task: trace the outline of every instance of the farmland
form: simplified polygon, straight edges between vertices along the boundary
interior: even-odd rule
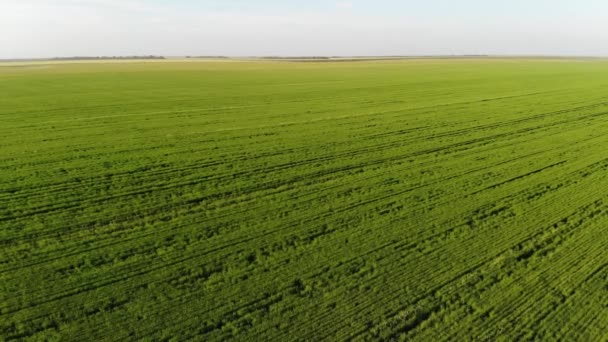
[[[332,62],[246,61],[190,61],[0,64],[0,336],[6,340],[162,340],[241,341],[404,340],[421,341],[608,340],[608,62],[597,60],[489,59]]]

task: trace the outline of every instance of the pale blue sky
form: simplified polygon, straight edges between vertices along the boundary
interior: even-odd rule
[[[249,0],[0,0],[0,58],[42,57],[84,55],[131,55],[150,54],[173,55],[396,55],[462,54],[608,55],[608,1],[602,0],[381,0]]]

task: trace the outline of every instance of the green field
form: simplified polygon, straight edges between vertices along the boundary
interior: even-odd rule
[[[321,62],[228,61],[0,64],[0,340],[124,341],[137,340],[341,341],[345,340],[480,341],[550,340],[608,341],[608,60],[429,59],[400,61]]]

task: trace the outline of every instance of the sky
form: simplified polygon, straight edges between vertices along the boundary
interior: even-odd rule
[[[140,55],[190,56],[209,55],[240,56],[366,56],[392,55],[450,55],[479,54],[502,55],[561,55],[608,56],[608,1],[602,0],[217,0],[0,0],[0,59],[81,56],[117,56]]]

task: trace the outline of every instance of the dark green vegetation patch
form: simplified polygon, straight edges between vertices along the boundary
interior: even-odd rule
[[[329,63],[232,62],[52,63],[0,68],[0,334],[6,340],[161,340],[170,338],[215,341],[231,338],[244,341],[335,340],[521,340],[525,339],[598,341],[608,339],[608,232],[608,61],[483,60],[479,59]]]

